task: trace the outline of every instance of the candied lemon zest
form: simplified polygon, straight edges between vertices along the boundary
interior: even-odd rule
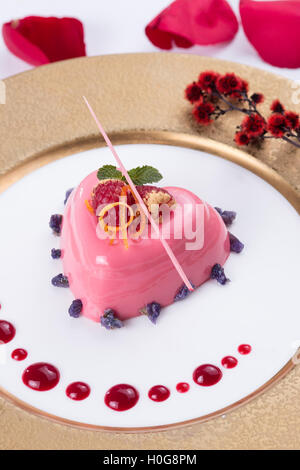
[[[132,223],[134,219],[134,213],[131,207],[124,201],[117,202],[108,204],[103,208],[98,216],[98,220],[104,231],[109,233],[110,240],[110,244],[113,245],[116,234],[117,231],[121,230],[122,234],[123,242],[126,249],[130,248],[129,247],[127,233],[127,229]],[[104,217],[107,212],[114,207],[118,207],[116,206],[121,206],[128,209],[130,213],[130,217],[127,223],[125,221],[125,211],[120,209],[120,226],[110,226],[104,223]],[[143,211],[140,211],[141,222],[140,223],[140,229],[135,233],[130,236],[135,239],[139,237],[143,233],[146,223],[146,216]],[[125,185],[121,191],[121,198],[125,198],[127,191],[131,192],[137,204],[137,200],[134,193],[129,185]],[[89,208],[87,204],[88,210]]]
[[[145,213],[141,210],[140,211],[141,220],[140,224],[140,228],[135,234],[131,234],[131,237],[135,239],[136,239],[143,233],[146,223],[147,218],[146,217]],[[138,206],[139,207],[140,207],[138,203],[137,199],[133,191],[129,185],[124,185],[121,191],[121,196],[126,196],[127,191],[130,191],[133,196],[135,201]]]
[[[91,205],[89,201],[87,200],[85,200],[85,204],[88,210],[91,214],[94,214],[94,210]]]
[[[134,219],[134,213],[132,208],[125,202],[120,201],[118,202],[112,203],[105,206],[101,211],[98,216],[98,220],[100,224],[104,231],[109,233],[109,237],[113,240],[117,231],[121,229],[123,238],[124,245],[127,250],[129,246],[127,238],[127,229]],[[104,222],[103,218],[107,212],[111,209],[117,206],[122,206],[128,209],[130,213],[130,217],[129,221],[125,224],[125,215],[124,211],[120,211],[120,227],[114,226],[110,226]],[[112,245],[111,241],[110,242]]]

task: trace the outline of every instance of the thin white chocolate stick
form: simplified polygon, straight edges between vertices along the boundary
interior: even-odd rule
[[[123,175],[126,179],[138,202],[146,217],[147,217],[161,242],[165,250],[178,273],[189,290],[189,291],[193,291],[194,289],[191,283],[187,277],[172,250],[166,241],[162,236],[158,226],[152,217],[142,199],[135,186],[122,162],[110,140],[91,106],[85,96],[82,96],[92,116],[96,123],[98,128],[104,139],[107,145],[111,151],[116,161],[119,168]]]

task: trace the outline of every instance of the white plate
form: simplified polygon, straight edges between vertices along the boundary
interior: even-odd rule
[[[209,281],[186,299],[163,310],[156,326],[152,325],[145,316],[128,321],[125,327],[111,332],[84,318],[74,319],[68,316],[68,307],[73,299],[70,290],[51,287],[50,278],[62,271],[61,260],[51,260],[50,249],[59,246],[59,239],[53,236],[48,226],[51,213],[62,213],[65,190],[79,183],[87,174],[105,163],[114,163],[108,149],[96,149],[56,161],[28,175],[0,196],[1,231],[0,256],[0,299],[2,306],[0,317],[13,323],[18,331],[13,341],[1,346],[0,385],[7,393],[47,414],[86,425],[125,428],[163,426],[201,417],[229,406],[249,395],[271,379],[291,358],[299,345],[300,328],[299,301],[300,226],[298,214],[282,195],[266,182],[238,165],[196,150],[156,145],[128,145],[119,147],[120,156],[128,168],[143,164],[150,164],[159,168],[164,176],[163,185],[186,187],[213,205],[237,211],[238,217],[231,229],[246,245],[241,255],[232,254],[226,264],[226,272],[232,282],[225,286]],[[40,361],[50,362],[59,369],[61,376],[57,386],[48,392],[33,391],[22,383],[22,372],[27,366]],[[125,412],[115,412],[104,404],[104,395],[111,386],[120,383],[132,384],[141,396],[136,406]],[[193,382],[192,375],[195,368],[206,363],[217,365],[223,372],[223,380],[211,387],[202,387]],[[75,402],[65,395],[67,385],[75,381],[85,381],[91,386],[91,394],[86,400]],[[171,391],[171,398],[159,404],[148,399],[149,388],[158,384],[166,385]],[[26,360],[18,363],[9,356],[17,346],[29,351]],[[227,355],[234,355],[239,361],[235,369],[223,369],[221,359]],[[242,356],[236,350],[241,343],[251,344],[252,353]],[[190,390],[182,395],[175,390],[177,382],[189,382]]]

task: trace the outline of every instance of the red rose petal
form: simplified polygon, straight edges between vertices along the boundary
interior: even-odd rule
[[[15,20],[4,24],[2,28],[2,32],[5,43],[9,50],[15,55],[21,59],[35,66],[42,65],[47,63],[86,55],[84,40],[84,34],[82,22],[74,18],[63,18],[30,16],[19,20]]]
[[[300,2],[292,0],[282,1],[264,1],[240,0],[240,12],[243,26],[246,36],[262,58],[265,61],[275,66],[281,67],[296,68],[300,66],[300,38],[299,34],[300,24]]]
[[[232,40],[238,29],[238,23],[235,14],[226,0],[176,0],[165,9],[146,26],[145,31],[147,36],[154,45],[162,49],[171,49],[174,41],[176,46],[186,48],[190,47],[195,44],[204,45],[214,44]]]

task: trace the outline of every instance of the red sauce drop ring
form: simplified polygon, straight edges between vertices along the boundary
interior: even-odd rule
[[[55,387],[58,383],[60,379],[60,373],[56,367],[48,363],[43,362],[39,362],[31,365],[26,368],[23,373],[22,378],[25,385],[34,390],[39,391],[46,391],[50,390]]]
[[[176,385],[176,390],[180,393],[185,393],[190,389],[190,385],[188,383],[184,382],[181,382]]]
[[[83,382],[72,382],[66,389],[66,395],[71,399],[76,401],[80,401],[86,399],[90,394],[91,389],[90,389],[89,385]]]
[[[248,344],[242,344],[238,346],[238,352],[243,355],[246,355],[250,353],[252,349],[252,347]]]
[[[5,320],[0,320],[0,344],[3,343],[5,344],[9,342],[15,337],[16,331],[14,326],[9,322]]]
[[[214,385],[220,381],[223,375],[221,371],[217,366],[210,364],[204,364],[196,368],[193,374],[193,379],[197,385],[204,386],[210,386]]]
[[[221,363],[224,368],[231,369],[237,366],[238,362],[238,361],[235,357],[231,356],[225,356],[221,361]]]
[[[155,386],[154,386],[149,390],[148,395],[150,399],[157,402],[161,402],[166,400],[169,398],[170,394],[170,390],[166,387],[162,385],[157,385]]]
[[[12,359],[13,359],[17,361],[21,361],[26,359],[28,355],[28,354],[26,350],[22,348],[17,348],[19,349],[15,349],[11,354]]]
[[[119,384],[110,388],[106,393],[104,399],[106,405],[110,408],[115,411],[126,411],[130,409],[135,406],[139,399],[139,394],[136,389],[132,386],[128,384]]]

